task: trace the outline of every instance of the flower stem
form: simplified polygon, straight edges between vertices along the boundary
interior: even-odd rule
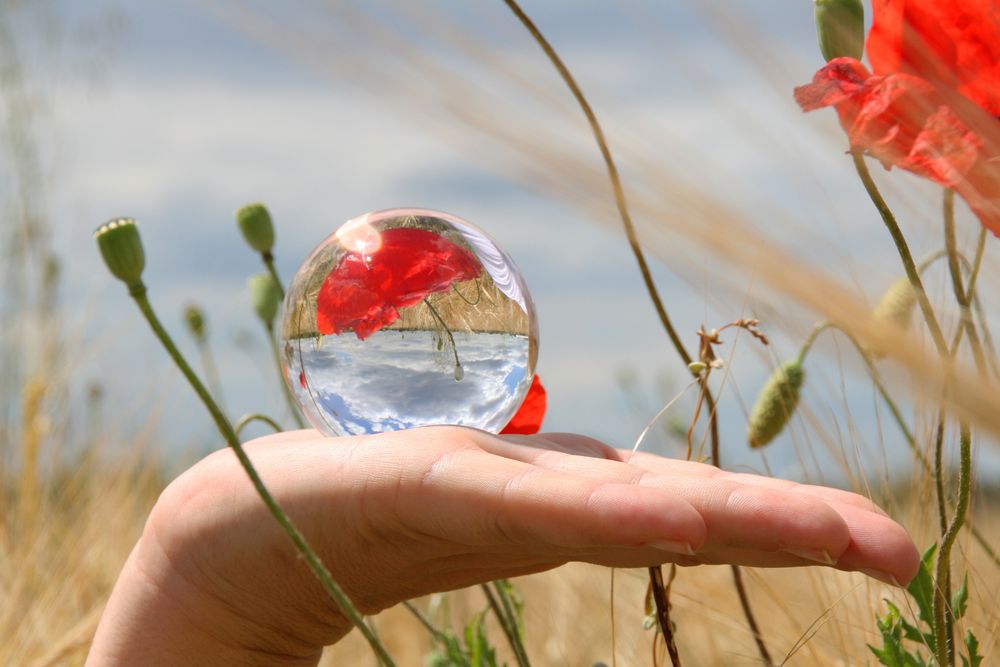
[[[440,314],[426,297],[423,301],[429,309],[432,315],[444,330],[448,338],[454,359],[455,367],[455,379],[459,381],[462,377],[462,367],[457,354],[457,349],[454,338],[450,329],[445,322]]]
[[[513,651],[519,667],[530,667],[530,662],[522,642],[516,621],[512,616],[507,616],[510,611],[509,603],[501,587],[494,582],[494,587],[496,591],[496,596],[490,585],[485,583],[480,586]],[[503,608],[498,602],[498,598],[504,601]]]
[[[941,328],[933,311],[907,243],[893,214],[875,184],[861,154],[853,151],[852,157],[857,172],[868,194],[882,218],[894,242],[911,285],[914,289],[923,315],[932,338],[942,359],[948,359],[948,349]]]
[[[971,433],[967,422],[961,422],[960,427],[960,458],[958,503],[952,520],[942,540],[938,555],[936,567],[937,593],[934,598],[935,633],[938,662],[941,666],[954,664],[953,612],[950,608],[950,600],[945,597],[949,592],[950,586],[942,587],[941,582],[950,583],[950,555],[959,530],[963,524],[970,500],[971,488]]]
[[[277,340],[275,334],[273,322],[267,322],[265,326],[266,330],[266,334],[271,350],[278,376],[278,380],[281,387],[288,408],[295,422],[300,429],[307,427],[294,400],[287,382],[281,360]]]
[[[692,362],[692,358],[685,348],[670,319],[656,286],[632,221],[620,176],[603,131],[594,111],[571,73],[554,48],[531,19],[523,10],[516,0],[503,0],[507,6],[533,37],[555,68],[573,96],[587,120],[604,162],[614,195],[616,207],[623,224],[628,241],[639,268],[644,284],[662,325],[676,351],[686,366]],[[716,403],[710,391],[706,390],[705,399],[709,406],[712,424],[716,418]],[[719,447],[718,430],[712,427],[712,450],[717,454]],[[749,624],[755,625],[750,608],[745,606]],[[760,656],[770,665],[769,657],[765,649]],[[661,627],[665,633],[670,631]]]
[[[178,349],[158,319],[146,295],[146,287],[140,282],[129,286],[130,293],[155,334],[204,404],[228,446],[233,450],[237,458],[268,510],[294,544],[326,591],[336,603],[346,618],[361,631],[378,658],[385,667],[394,667],[395,663],[341,588],[336,582],[303,536],[268,491],[239,441],[236,433],[211,396]]]
[[[265,415],[260,413],[252,413],[243,416],[237,423],[234,428],[235,435],[239,436],[244,428],[255,421],[263,422],[267,424],[277,433],[283,432],[282,428],[276,421]]]
[[[961,319],[961,326],[964,328],[978,368],[981,374],[985,374],[986,364],[981,342],[974,325],[970,307],[970,295],[974,292],[975,282],[978,276],[978,270],[981,263],[981,252],[977,247],[977,262],[973,267],[970,277],[970,283],[968,291],[963,285],[956,240],[954,214],[954,191],[950,189],[945,189],[943,199],[943,210],[945,241],[950,276],[956,301],[960,307]],[[952,357],[956,355],[958,349],[957,345],[952,348]]]
[[[285,294],[285,290],[282,282],[278,274],[275,266],[273,254],[269,252],[261,253],[262,260],[266,268],[273,278],[275,283],[277,286],[281,298],[283,301]]]

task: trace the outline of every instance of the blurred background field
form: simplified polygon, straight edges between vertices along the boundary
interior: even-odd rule
[[[620,228],[596,149],[579,112],[536,46],[500,3],[309,2],[274,10],[268,3],[100,2],[0,0],[0,250],[0,665],[80,664],[109,589],[160,489],[182,468],[220,445],[209,420],[145,328],[121,287],[104,272],[90,236],[97,224],[121,214],[138,218],[146,242],[150,295],[192,359],[200,354],[183,329],[183,307],[195,301],[207,315],[210,348],[229,415],[262,409],[290,424],[244,284],[259,264],[239,238],[232,211],[251,200],[266,200],[276,218],[278,271],[287,279],[313,246],[346,219],[368,210],[413,205],[452,211],[487,229],[518,261],[534,293],[542,328],[539,369],[551,396],[546,429],[583,432],[626,447],[686,378],[656,320]],[[725,336],[722,402],[723,466],[851,487],[888,507],[925,546],[933,541],[932,490],[887,414],[854,350],[835,336],[822,337],[811,360],[803,407],[788,432],[766,450],[751,451],[745,442],[746,410],[775,364],[792,356],[822,311],[801,286],[831,280],[858,307],[874,303],[901,271],[893,247],[852,171],[834,115],[801,116],[790,95],[820,65],[809,2],[580,2],[550,0],[525,5],[573,69],[606,127],[668,307],[691,350],[699,324],[710,328],[742,316],[757,316],[773,343],[765,349],[742,334]],[[747,583],[775,655],[792,654],[788,664],[868,665],[882,596],[903,597],[857,574],[749,571]],[[526,597],[527,638],[538,665],[612,663],[608,570],[572,566],[517,582]],[[725,567],[680,571],[674,594],[678,641],[688,665],[758,664]],[[969,617],[989,662],[1000,650],[1000,572],[963,533],[955,570],[968,569],[973,582]],[[937,189],[896,172],[875,175],[899,214],[918,257],[940,248]],[[614,624],[619,665],[650,664],[651,633],[642,629],[643,574],[618,572]],[[1000,540],[1000,447],[985,428],[977,437],[975,524],[996,545]],[[903,365],[889,361],[882,367],[921,443],[928,440],[934,414]],[[418,664],[429,642],[409,617],[394,609],[377,623],[403,665]],[[679,402],[644,447],[679,455],[694,399]],[[474,590],[432,602],[457,623],[483,604]],[[736,249],[742,234],[779,249],[778,261],[755,266]],[[354,636],[329,651],[328,664],[369,664]],[[959,209],[959,245],[970,249],[978,226],[963,206]],[[926,274],[936,304],[949,294],[943,263]],[[998,267],[991,237],[980,285],[996,285]],[[778,265],[794,261],[809,269],[792,281]],[[982,292],[988,313],[999,313],[996,293]],[[958,316],[941,306],[947,326]]]

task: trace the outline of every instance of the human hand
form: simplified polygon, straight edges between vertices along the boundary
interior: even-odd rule
[[[724,563],[770,567],[823,564],[847,570],[861,570],[890,583],[906,582],[917,572],[919,557],[906,532],[866,499],[848,492],[723,471],[710,466],[639,453],[626,464],[629,454],[579,435],[496,436],[460,427],[437,427],[332,440],[306,430],[251,441],[245,447],[271,492],[295,522],[360,611],[370,615],[411,597],[549,569],[573,560],[627,568],[673,562],[685,565]],[[120,577],[100,625],[88,664],[316,664],[323,646],[336,641],[351,629],[268,513],[230,451],[222,449],[195,465],[165,489]]]

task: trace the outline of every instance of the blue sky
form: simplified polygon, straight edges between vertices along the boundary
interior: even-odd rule
[[[265,365],[267,352],[249,307],[244,281],[260,267],[237,233],[232,212],[247,201],[268,203],[278,225],[278,269],[287,279],[313,246],[343,222],[368,210],[417,205],[453,212],[485,228],[518,261],[534,294],[541,325],[540,371],[551,393],[547,429],[580,431],[627,447],[663,402],[686,382],[656,319],[617,221],[601,212],[590,215],[517,174],[515,149],[456,121],[451,108],[475,109],[478,99],[517,136],[543,138],[599,166],[599,155],[572,102],[545,59],[500,3],[428,2],[417,16],[400,3],[285,3],[277,16],[263,3],[224,3],[215,11],[192,2],[65,2],[53,6],[64,26],[96,26],[89,43],[37,61],[35,71],[50,97],[45,124],[57,252],[67,258],[67,300],[87,331],[80,374],[107,378],[113,394],[140,425],[156,403],[160,433],[181,443],[211,442],[211,428],[128,302],[98,264],[89,234],[104,219],[125,215],[139,219],[146,246],[150,292],[167,325],[192,349],[181,328],[181,309],[192,300],[206,308],[229,410],[234,414],[260,409],[281,414],[281,397]],[[861,293],[874,300],[898,272],[859,186],[848,175],[832,114],[802,116],[791,99],[791,86],[805,82],[819,63],[809,2],[566,2],[524,3],[579,78],[623,157],[625,179],[643,174],[643,159],[671,164],[738,205],[759,209],[764,233],[768,206],[792,216],[803,225],[785,240],[821,265],[843,272]],[[680,249],[653,268],[678,328],[693,349],[698,325],[716,326],[744,314],[753,288],[715,285],[713,258]],[[830,432],[856,430],[869,445],[899,439],[889,424],[878,434],[871,383],[828,363],[811,382],[805,397]],[[797,338],[777,332],[772,350],[762,353],[744,339],[723,398],[725,454],[732,463],[763,469],[765,462],[743,445],[744,414],[775,359],[794,355]],[[793,476],[802,467],[787,438],[768,453],[773,471]],[[427,67],[443,67],[469,88],[441,87]],[[388,26],[394,37],[381,44],[371,26]],[[622,391],[622,377],[633,378],[639,397]],[[462,58],[459,44],[472,47],[483,59]],[[262,14],[271,18],[263,37],[256,26]],[[840,398],[841,382],[853,397],[847,407]],[[524,78],[525,85],[513,84],[505,72]],[[843,422],[846,406],[857,424]]]

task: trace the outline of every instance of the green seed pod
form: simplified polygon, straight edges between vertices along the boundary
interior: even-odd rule
[[[254,250],[261,253],[269,253],[274,246],[274,231],[271,217],[267,208],[262,203],[255,203],[244,206],[237,211],[236,216],[238,224],[245,239]]]
[[[785,364],[777,369],[768,380],[759,395],[750,416],[747,435],[750,446],[754,448],[762,447],[772,441],[783,429],[794,412],[798,402],[805,372],[797,359]]]
[[[131,287],[141,284],[141,277],[145,264],[144,251],[135,221],[130,218],[118,218],[105,223],[96,230],[94,235],[103,258],[108,268],[114,276]]]
[[[204,341],[206,334],[206,320],[203,312],[196,304],[188,304],[184,310],[184,318],[188,328],[194,338],[199,341]]]
[[[250,293],[252,305],[258,316],[264,323],[270,326],[276,317],[281,297],[279,287],[270,273],[261,273],[251,276],[248,280],[248,286]]]
[[[838,57],[849,57],[860,60],[864,50],[864,8],[861,0],[815,0],[815,21],[820,49],[827,62]]]

